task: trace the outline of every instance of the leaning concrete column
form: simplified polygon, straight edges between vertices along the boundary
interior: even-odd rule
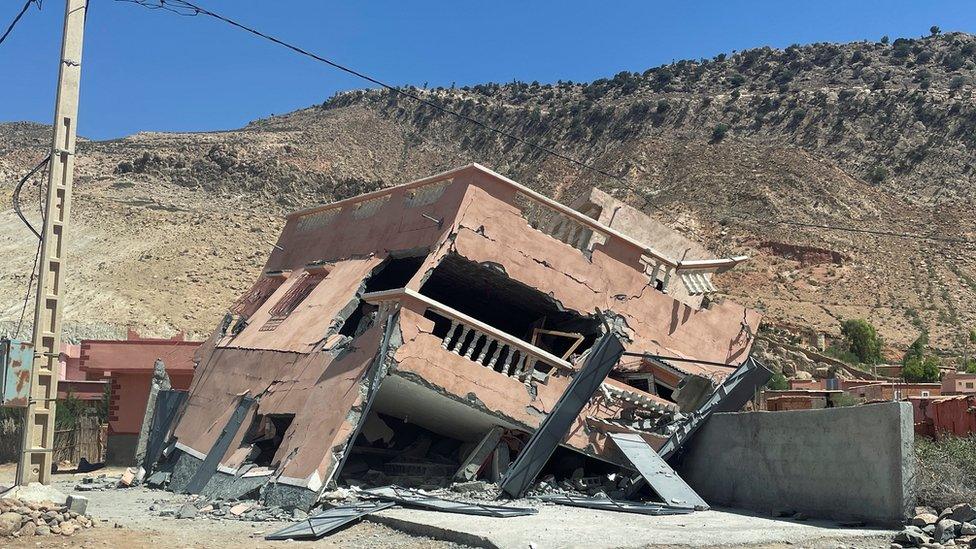
[[[137,441],[135,453],[135,465],[137,466],[142,463],[145,457],[147,443],[155,409],[155,405],[158,393],[163,390],[171,390],[171,385],[170,380],[166,372],[164,362],[160,359],[156,359],[150,386],[149,394],[142,424]]]

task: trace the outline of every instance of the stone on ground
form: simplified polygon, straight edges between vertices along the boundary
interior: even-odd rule
[[[909,525],[895,536],[893,541],[896,543],[906,547],[920,547],[924,544],[928,543],[930,539],[922,530],[917,527]]]
[[[938,516],[934,514],[926,513],[917,514],[911,521],[910,524],[917,527],[922,528],[929,525],[936,524],[938,520]]]

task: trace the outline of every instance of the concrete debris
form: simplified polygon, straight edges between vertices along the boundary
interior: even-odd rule
[[[81,530],[96,527],[96,522],[88,515],[83,512],[77,512],[68,506],[55,504],[50,502],[36,502],[6,497],[0,500],[0,538],[27,538],[55,534],[65,536],[70,536]],[[85,508],[80,503],[84,498],[74,500],[75,508]],[[0,545],[6,545],[1,541]]]
[[[66,502],[66,507],[72,512],[82,515],[86,512],[89,500],[86,497],[72,494],[67,497]]]
[[[128,486],[123,483],[122,477],[110,477],[104,474],[93,477],[83,477],[80,483],[75,485],[74,490],[80,492],[99,491],[115,489]]]

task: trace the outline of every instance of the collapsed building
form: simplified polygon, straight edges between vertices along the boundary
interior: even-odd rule
[[[257,282],[233,305],[214,335],[198,350],[194,381],[173,422],[166,454],[173,489],[237,497],[257,491],[274,504],[309,508],[330,485],[361,482],[421,486],[481,475],[499,479],[558,401],[600,337],[612,330],[628,352],[587,402],[547,466],[552,474],[631,467],[608,435],[616,433],[635,435],[657,450],[672,434],[675,419],[695,408],[721,382],[747,360],[761,316],[757,312],[715,297],[712,275],[737,266],[746,257],[720,258],[598,189],[568,208],[475,163],[434,176],[291,214]]]

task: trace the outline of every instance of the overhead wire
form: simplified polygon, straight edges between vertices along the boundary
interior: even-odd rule
[[[42,239],[42,235],[28,220],[24,214],[22,208],[22,204],[20,196],[23,186],[31,177],[48,164],[52,155],[48,154],[43,160],[32,169],[22,178],[18,182],[14,189],[12,197],[13,207],[17,215],[21,220],[35,235],[38,239]]]
[[[39,10],[40,9],[42,0],[27,0],[19,12],[8,26],[2,36],[0,36],[0,44],[2,44],[8,37],[29,8],[31,4],[36,4]]]
[[[418,95],[407,88],[392,85],[348,66],[326,58],[254,28],[202,7],[187,0],[115,0],[119,2],[135,4],[149,9],[166,11],[182,16],[189,17],[203,15],[216,19],[251,34],[279,45],[301,55],[323,63],[401,96],[405,97],[466,122],[592,172],[626,184],[633,184],[631,180],[596,166],[592,163],[575,158],[501,128],[497,127]],[[829,224],[822,224],[772,219],[759,219],[738,214],[731,217],[757,222],[828,230],[844,232],[913,239],[923,241],[932,241],[976,245],[976,240],[958,239],[892,231],[867,229]],[[666,214],[672,213],[648,201],[647,206]]]
[[[25,296],[14,337],[19,337],[23,326],[30,299],[31,293],[34,283],[38,276],[38,262],[40,257],[43,241],[42,237],[29,223],[20,211],[19,198],[19,192],[25,182],[42,167],[49,167],[50,154],[40,164],[18,183],[15,198],[15,208],[18,214],[24,222],[38,237],[35,254],[32,264],[32,268],[26,289]],[[39,182],[38,187],[38,209],[43,218],[43,186]]]

